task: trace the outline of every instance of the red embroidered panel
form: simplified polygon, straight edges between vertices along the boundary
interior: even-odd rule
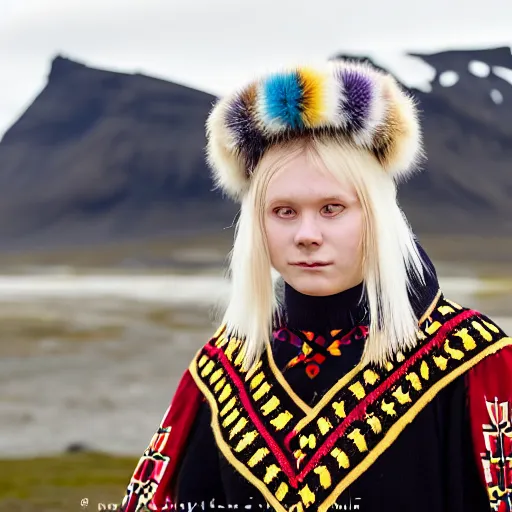
[[[189,371],[185,370],[171,404],[165,414],[157,431],[140,459],[129,484],[121,506],[121,512],[138,512],[144,510],[158,512],[174,510],[171,483],[187,438],[203,397],[196,385]]]
[[[468,373],[469,397],[469,403],[475,453],[482,479],[488,491],[490,503],[490,510],[497,512],[512,512],[512,347],[505,347],[499,352],[482,361]]]

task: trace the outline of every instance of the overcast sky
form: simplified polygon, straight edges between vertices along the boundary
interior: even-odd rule
[[[351,2],[339,0],[0,0],[0,137],[44,87],[51,60],[58,53],[96,67],[130,72],[137,71],[171,80],[219,95],[244,81],[256,73],[286,63],[323,59],[341,51],[370,53],[409,84],[419,86],[427,81],[432,71],[415,59],[402,57],[404,51],[432,52],[446,49],[483,48],[499,45],[512,45],[512,2],[505,0],[361,0]]]

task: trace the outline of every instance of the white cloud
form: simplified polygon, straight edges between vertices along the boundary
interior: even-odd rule
[[[0,94],[0,134],[8,127],[44,85],[51,58],[60,53],[94,66],[131,72],[138,71],[172,80],[218,94],[242,83],[255,73],[290,62],[321,59],[343,51],[370,53],[393,71],[406,77],[405,82],[426,89],[433,70],[416,60],[401,57],[398,52],[406,50],[424,52],[455,48],[511,44],[512,4],[497,0],[489,0],[484,4],[476,0],[433,0],[421,3],[404,0],[359,0],[355,8],[337,0],[304,0],[291,3],[287,0],[239,1],[235,0],[45,0],[0,0],[0,67],[2,75]]]

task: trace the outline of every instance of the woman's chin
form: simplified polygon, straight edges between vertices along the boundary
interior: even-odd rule
[[[303,294],[314,296],[326,296],[335,294],[342,290],[332,286],[332,280],[324,278],[320,276],[303,276],[295,279],[289,283],[294,289]]]

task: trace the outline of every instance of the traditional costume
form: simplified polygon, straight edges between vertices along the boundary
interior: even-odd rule
[[[383,365],[361,363],[368,336],[369,314],[363,284],[329,297],[311,297],[282,282],[282,311],[262,356],[249,372],[243,367],[243,341],[222,326],[193,358],[158,429],[133,474],[121,507],[124,512],[181,510],[260,509],[303,511],[345,510],[411,512],[512,511],[512,341],[493,320],[479,312],[457,304],[442,294],[432,262],[418,243],[426,280],[413,279],[408,298],[419,321],[415,347],[392,355]],[[241,197],[259,160],[272,143],[310,135],[347,140],[373,153],[393,179],[401,178],[421,156],[421,138],[414,104],[390,76],[365,65],[336,60],[320,70],[305,67],[266,76],[218,102],[208,121],[209,159],[216,172],[215,181],[234,197]]]

